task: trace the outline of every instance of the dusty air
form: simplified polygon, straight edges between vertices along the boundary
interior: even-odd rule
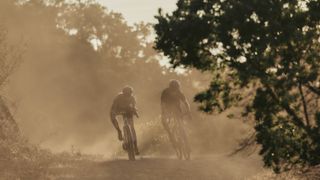
[[[285,1],[281,0],[248,1],[220,0],[38,0],[0,0],[0,180],[89,180],[93,179],[122,180],[270,180],[276,179],[295,180],[320,180],[320,0]]]

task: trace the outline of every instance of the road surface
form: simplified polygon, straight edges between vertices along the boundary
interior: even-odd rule
[[[223,155],[211,155],[209,156],[203,156],[195,157],[191,160],[188,161],[178,160],[174,158],[156,157],[140,157],[135,161],[129,161],[123,158],[101,161],[95,161],[81,160],[67,164],[52,167],[49,172],[51,179],[68,180],[230,180],[247,179],[257,174],[262,171],[262,164],[258,158],[259,157],[243,157]]]

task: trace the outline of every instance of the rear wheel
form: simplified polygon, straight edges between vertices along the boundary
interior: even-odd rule
[[[125,125],[124,128],[125,141],[126,147],[126,152],[127,150],[129,160],[135,160],[135,153],[134,144],[131,131],[128,125]]]
[[[191,154],[190,150],[189,143],[185,132],[183,127],[180,126],[180,131],[179,129],[180,133],[179,132],[180,136],[180,146],[182,154],[184,158],[184,159],[189,160],[190,158],[190,152]]]
[[[185,132],[181,129],[177,129],[175,133],[176,133],[175,138],[176,143],[176,147],[175,147],[177,155],[179,159],[184,159],[189,160],[190,158],[190,150],[189,146]]]
[[[188,141],[187,136],[184,130],[184,128],[180,121],[176,119],[172,119],[171,124],[172,122],[172,125],[169,129],[168,134],[169,132],[169,138],[172,144],[178,158],[180,159],[184,159],[188,160],[190,159],[190,155],[191,153]]]
[[[178,158],[178,159],[182,159],[183,157],[183,156],[180,146],[178,137],[176,132],[174,131],[170,134],[172,134],[171,142]]]

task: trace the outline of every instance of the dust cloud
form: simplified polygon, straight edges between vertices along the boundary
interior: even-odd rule
[[[32,3],[24,7],[15,5],[6,0],[0,3],[1,21],[8,30],[8,37],[11,44],[18,44],[24,46],[23,62],[11,77],[6,89],[7,99],[15,104],[15,117],[22,132],[29,141],[56,152],[76,150],[82,153],[93,154],[101,154],[109,158],[121,153],[120,144],[117,140],[116,132],[113,128],[109,118],[109,110],[113,99],[125,85],[131,85],[134,89],[138,107],[141,118],[135,120],[138,136],[138,141],[142,154],[149,155],[167,156],[174,155],[160,122],[160,92],[168,86],[169,80],[175,78],[181,81],[183,91],[191,103],[193,120],[187,124],[192,146],[192,153],[200,155],[209,154],[227,154],[233,151],[241,138],[245,137],[252,127],[237,119],[230,119],[223,115],[214,115],[210,116],[200,113],[197,108],[197,104],[193,103],[193,96],[208,85],[209,77],[193,70],[187,74],[180,75],[167,68],[160,66],[157,60],[160,56],[152,50],[152,44],[143,46],[139,38],[141,34],[125,24],[124,20],[107,12],[106,19],[101,19],[101,23],[106,25],[105,32],[111,38],[96,52],[88,41],[90,30],[80,28],[77,35],[67,34],[64,29],[58,29],[56,15],[67,10],[62,7],[50,8],[40,4]],[[92,25],[85,20],[67,16],[66,21],[86,23]],[[88,12],[81,11],[75,7],[77,13],[93,13],[88,6]],[[94,26],[98,26],[100,22],[91,22]],[[142,58],[140,55],[142,50],[145,54]],[[255,163],[259,161],[257,157]],[[120,36],[116,36],[117,32]]]

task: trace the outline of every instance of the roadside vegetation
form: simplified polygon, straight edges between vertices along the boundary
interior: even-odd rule
[[[246,1],[230,0],[223,1],[215,0],[198,0],[190,1],[178,0],[176,10],[167,14],[160,10],[157,17],[158,22],[154,27],[157,35],[155,48],[170,58],[170,63],[176,66],[192,67],[212,73],[212,81],[206,91],[201,92],[195,97],[195,101],[199,102],[201,110],[209,113],[222,112],[236,105],[245,96],[243,92],[250,91],[252,96],[243,109],[243,117],[252,117],[255,124],[255,142],[261,146],[260,152],[266,167],[270,167],[277,173],[296,168],[306,168],[315,166],[320,163],[319,139],[320,131],[319,95],[320,65],[319,42],[320,32],[320,2],[316,0],[299,0],[289,1],[275,0],[260,1],[250,0]]]

